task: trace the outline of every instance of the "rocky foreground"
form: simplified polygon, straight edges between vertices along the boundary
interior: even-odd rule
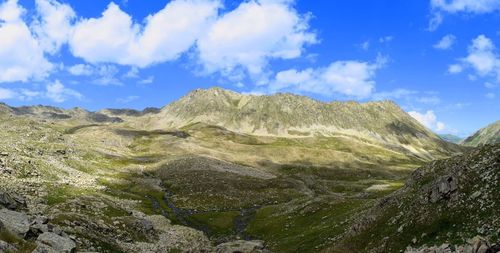
[[[379,201],[376,205],[360,215],[358,220],[338,243],[327,251],[330,252],[399,252],[404,250],[409,253],[427,253],[450,252],[473,253],[491,253],[500,251],[500,144],[482,146],[465,154],[442,160],[432,162],[413,172],[404,187]]]
[[[92,223],[83,224],[77,221],[66,221],[69,226],[63,229],[57,225],[53,224],[51,218],[43,215],[27,215],[26,210],[26,202],[23,197],[13,193],[0,192],[0,252],[21,252],[44,253],[103,251],[101,247],[82,248],[81,246],[92,244],[81,239],[78,234],[84,232]],[[123,247],[136,252],[176,252],[176,249],[182,248],[181,252],[216,252],[220,253],[249,252],[257,253],[262,252],[270,252],[264,249],[263,241],[247,241],[241,240],[224,243],[214,247],[202,232],[185,227],[172,225],[169,220],[160,215],[147,215],[137,212],[130,214],[134,222],[128,225],[126,221],[115,220],[113,224],[125,226],[134,226],[138,233],[142,236],[154,239],[149,242],[137,242],[129,241],[123,242]],[[115,240],[119,240],[119,230],[115,230]],[[97,221],[97,226],[101,225],[105,226]]]

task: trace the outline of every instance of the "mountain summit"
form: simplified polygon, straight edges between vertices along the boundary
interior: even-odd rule
[[[201,123],[218,126],[235,132],[254,135],[265,136],[294,137],[339,136],[361,139],[374,143],[400,146],[414,153],[424,154],[429,152],[449,150],[450,144],[444,142],[438,136],[415,120],[392,101],[384,101],[361,103],[352,101],[344,102],[321,102],[307,97],[285,93],[280,93],[272,95],[252,95],[242,94],[220,88],[211,88],[206,90],[198,89],[181,98],[181,99],[166,106],[157,114],[146,115],[140,122],[148,129],[158,129],[181,128],[197,123]]]

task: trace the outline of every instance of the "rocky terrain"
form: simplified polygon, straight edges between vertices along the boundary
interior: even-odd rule
[[[404,187],[382,199],[373,207],[362,213],[358,219],[337,242],[335,246],[324,252],[352,252],[357,251],[368,252],[420,252],[500,252],[500,199],[498,193],[500,186],[500,144],[487,145],[464,154],[447,159],[432,162],[418,169],[411,174]]]
[[[417,171],[426,171],[437,164],[453,161],[431,162],[471,150],[461,146],[446,142],[417,122],[392,102],[356,103],[324,103],[289,94],[270,96],[248,96],[215,88],[207,90],[198,90],[161,109],[150,108],[142,111],[108,109],[93,113],[77,108],[67,110],[42,106],[15,108],[0,104],[0,251],[12,252],[316,252],[334,249],[331,245],[337,245],[347,252],[370,252],[382,248],[376,242],[384,242],[383,237],[357,241],[356,233],[351,232],[363,218],[375,213],[385,197],[393,198],[413,187],[418,192],[417,183],[403,185],[411,174],[410,182],[421,182],[415,168],[433,162]],[[478,214],[490,218],[496,217],[492,210],[498,210],[497,202],[491,200],[496,186],[491,180],[499,175],[488,167],[484,171],[490,178],[475,178],[483,188],[475,201],[487,201],[478,207],[487,211]],[[430,237],[413,244],[409,222],[403,229],[405,236],[402,244],[389,249],[425,250],[424,245],[441,247],[448,237],[427,233]],[[463,245],[477,236],[484,236],[479,240],[493,246],[495,238],[489,236],[491,228],[498,228],[498,222],[484,228],[488,233],[477,232],[477,225],[466,224],[475,232],[465,233],[457,240],[449,240],[450,245]],[[467,159],[474,161],[473,156],[482,157],[478,172],[498,153],[469,151]],[[442,176],[436,171],[421,174],[429,182]],[[460,177],[457,185],[448,187],[449,192],[462,192],[460,182],[470,182]],[[411,221],[409,204],[401,207],[402,217]],[[438,205],[444,201],[438,191],[431,199],[432,205]],[[392,225],[381,234],[392,238]],[[483,225],[481,219],[463,219]],[[467,202],[467,207],[479,205]],[[367,245],[354,248],[349,245]]]
[[[496,121],[496,122],[491,124],[486,127],[479,130],[475,133],[469,137],[464,140],[460,143],[466,146],[477,146],[487,144],[492,144],[499,143],[500,141],[500,121]]]

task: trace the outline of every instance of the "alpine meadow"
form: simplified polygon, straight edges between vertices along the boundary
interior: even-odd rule
[[[0,252],[11,253],[180,253],[500,253],[500,50],[500,0],[374,0],[307,1],[303,0],[166,0],[152,1],[0,0]]]

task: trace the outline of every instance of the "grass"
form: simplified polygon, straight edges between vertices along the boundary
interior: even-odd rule
[[[69,185],[49,185],[48,187],[47,185],[48,193],[46,200],[48,205],[51,206],[63,203],[69,199],[78,198],[76,197],[88,195],[95,193],[95,191],[88,189],[83,188],[79,188]]]
[[[17,249],[16,253],[30,253],[34,251],[36,247],[36,243],[26,241],[14,234],[5,229],[0,228],[0,240],[10,244],[15,245],[16,249]],[[8,253],[9,251],[4,252]]]
[[[235,234],[235,220],[239,213],[238,211],[230,211],[226,212],[210,212],[195,214],[189,217],[188,220],[191,224],[197,227],[208,227],[208,235],[213,239],[228,237]]]
[[[256,238],[265,240],[268,244],[273,252],[316,252],[321,248],[331,243],[331,239],[342,233],[347,226],[349,219],[366,205],[366,200],[336,200],[329,198],[319,200],[300,202],[295,202],[287,204],[270,206],[265,207],[257,211],[255,220],[251,222],[246,232],[250,235]]]

